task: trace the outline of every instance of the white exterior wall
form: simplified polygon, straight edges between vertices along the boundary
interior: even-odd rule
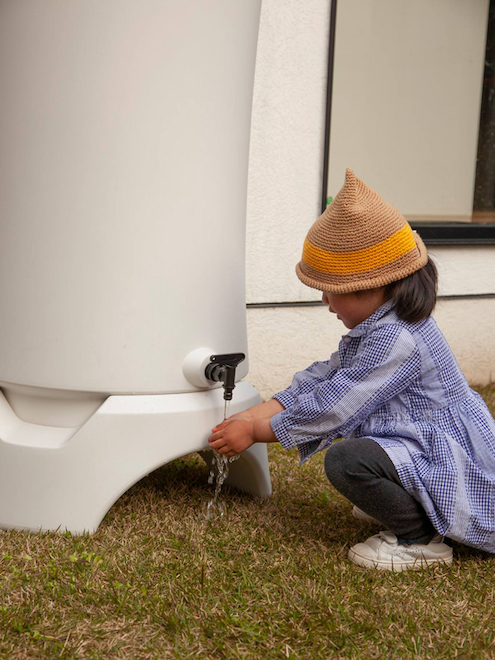
[[[253,107],[247,231],[247,302],[253,303],[316,301],[321,295],[300,283],[294,272],[307,230],[320,212],[327,56],[330,7],[330,0],[263,0]],[[250,356],[249,380],[265,398],[288,385],[295,371],[305,368],[313,361],[327,359],[347,329],[323,307],[281,307],[248,309],[248,336]],[[475,385],[489,382],[495,369],[495,343],[492,339],[495,322],[495,299],[479,298],[471,300],[440,300],[434,315],[451,346],[468,380]],[[440,295],[452,296],[495,293],[495,247],[440,247],[430,250],[440,271]],[[453,13],[462,5],[462,20],[466,21],[466,7],[473,6],[470,25],[478,25],[487,0],[477,0],[472,3],[451,3]],[[345,166],[356,167],[356,173],[369,183],[358,164],[342,162],[340,177],[343,183]],[[469,162],[473,163],[473,131],[466,139]],[[472,175],[459,208],[464,214],[465,198],[472,194]],[[339,47],[346,44],[345,34],[338,32],[336,58],[339,62]],[[357,7],[363,0],[348,0],[338,5]],[[338,90],[334,88],[333,105],[338,107]],[[373,183],[387,200],[386,191],[378,183]],[[395,0],[381,0],[390,6],[398,4]],[[434,0],[445,8],[447,0]],[[349,128],[344,125],[342,143]],[[420,212],[419,208],[411,207],[410,212]],[[345,124],[345,113],[340,116]]]
[[[309,226],[319,213],[321,191],[327,60],[326,54],[329,28],[330,3],[326,0],[263,0],[262,5],[254,90],[248,193],[247,245],[247,302],[310,300],[315,296],[293,276],[295,262],[299,259],[302,242]]]
[[[253,309],[248,309],[248,340],[250,355],[250,370],[248,379],[259,391],[263,399],[267,399],[274,393],[288,386],[295,372],[304,369],[316,360],[326,360],[336,349],[341,336],[348,331],[324,306],[316,307],[305,307]],[[492,331],[495,326],[495,299],[463,300],[440,300],[433,315],[450,345],[466,377],[471,384],[486,384],[495,380],[495,351]]]

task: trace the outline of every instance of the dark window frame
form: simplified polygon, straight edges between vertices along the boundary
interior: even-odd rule
[[[432,221],[410,222],[411,226],[419,232],[426,245],[482,245],[495,244],[495,223],[480,223],[447,221],[441,222]],[[328,176],[330,149],[330,131],[333,87],[333,76],[335,53],[335,43],[337,8],[337,0],[331,0],[328,55],[325,129],[323,154],[321,212],[323,213],[327,206],[328,188]]]

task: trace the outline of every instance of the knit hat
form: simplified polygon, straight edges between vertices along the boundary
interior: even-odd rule
[[[296,274],[303,283],[313,288],[334,293],[345,293],[379,287],[401,279],[422,268],[428,259],[426,247],[418,234],[412,230],[405,218],[374,191],[354,175],[352,169],[348,168],[344,185],[333,201],[311,227],[305,240],[302,259],[296,266]]]

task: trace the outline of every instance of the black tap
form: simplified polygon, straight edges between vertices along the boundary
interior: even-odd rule
[[[235,387],[235,374],[236,368],[245,358],[245,354],[241,353],[213,355],[210,358],[210,362],[205,369],[205,375],[207,379],[216,382],[222,382],[224,390],[224,400],[229,401],[232,399],[232,394]]]

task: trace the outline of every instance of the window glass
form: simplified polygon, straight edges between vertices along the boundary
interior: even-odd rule
[[[402,212],[410,221],[493,222],[495,207],[495,106],[493,24],[493,0],[414,0],[354,0],[337,3],[327,197],[334,197],[343,184],[345,169],[352,166],[356,174]]]

